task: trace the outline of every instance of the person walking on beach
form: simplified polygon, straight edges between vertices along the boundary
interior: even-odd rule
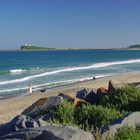
[[[29,90],[30,95],[33,91],[32,90],[32,84],[31,83],[28,85],[29,89]]]

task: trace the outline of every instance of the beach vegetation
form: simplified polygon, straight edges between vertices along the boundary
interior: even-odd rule
[[[133,85],[128,85],[124,87],[117,90],[115,93],[106,95],[107,96],[103,96],[100,102],[101,105],[108,107],[116,108],[117,110],[124,111],[132,112],[133,111],[140,111],[140,88],[137,88]]]
[[[128,49],[140,49],[140,44],[134,44],[136,45],[132,45],[128,47],[126,48]]]
[[[117,118],[123,115],[118,111],[115,109],[111,108],[107,108],[103,106],[89,105],[83,105],[79,107],[72,107],[74,106],[70,103],[66,101],[62,103],[52,111],[53,114],[51,120],[52,123],[56,123],[66,125],[71,124],[80,128],[84,130],[92,130],[96,128],[98,128],[109,123],[111,121],[112,121]]]
[[[52,112],[53,114],[51,118],[51,122],[53,123],[57,123],[65,125],[68,124],[74,124],[74,111],[75,111],[73,107],[72,103],[68,102],[64,100],[64,102],[59,104],[60,105],[56,107]]]
[[[107,137],[107,140],[139,140],[140,138],[140,129],[136,127],[136,128],[131,127],[127,126],[125,126],[117,130],[117,132],[114,137]]]

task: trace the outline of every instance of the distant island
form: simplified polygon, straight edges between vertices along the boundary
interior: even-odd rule
[[[140,44],[135,44],[137,45],[132,45],[126,48],[129,49],[140,49]]]
[[[20,49],[23,50],[54,50],[56,48],[50,48],[42,47],[31,45],[30,45],[26,43],[25,45],[22,45]]]
[[[32,50],[30,51],[37,50],[139,50],[140,48],[140,44],[132,45],[129,46],[124,48],[103,48],[105,49],[101,48],[51,48],[41,47],[33,45],[30,45],[26,43],[26,44],[21,46],[20,49],[21,50],[25,50],[29,51]]]

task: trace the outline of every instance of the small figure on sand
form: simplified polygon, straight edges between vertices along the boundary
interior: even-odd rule
[[[31,83],[28,85],[29,89],[29,90],[30,95],[33,91],[32,90],[32,84]]]

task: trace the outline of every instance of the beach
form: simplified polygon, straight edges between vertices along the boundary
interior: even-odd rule
[[[114,80],[118,82],[131,83],[136,83],[140,82],[140,72],[134,72],[132,73],[128,73],[120,75],[112,76],[110,76],[93,80],[90,80],[79,82],[74,83],[56,87],[51,89],[45,90],[47,91],[42,93],[40,92],[31,94],[24,96],[5,99],[0,100],[0,124],[5,123],[9,121],[19,114],[25,109],[31,105],[36,101],[41,98],[42,98],[59,94],[60,93],[67,93],[75,95],[78,90],[85,88],[95,89],[95,90],[99,88],[99,87],[103,87],[107,88],[109,80]]]

